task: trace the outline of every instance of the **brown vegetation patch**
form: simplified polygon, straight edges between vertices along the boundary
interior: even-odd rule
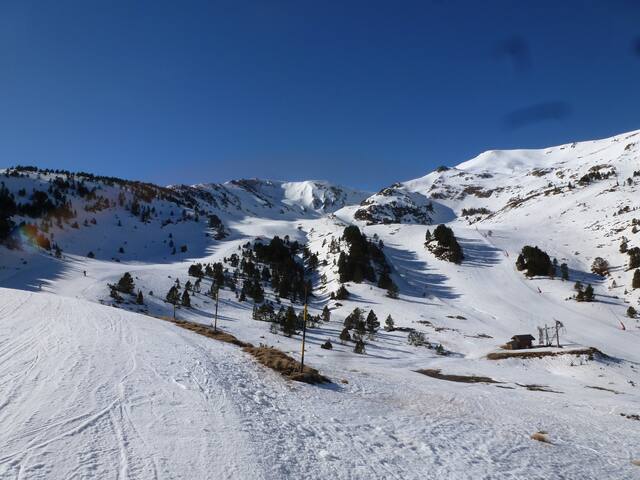
[[[415,372],[442,380],[444,380],[462,383],[501,383],[489,377],[477,376],[473,375],[469,376],[462,375],[444,374],[438,369],[422,369]]]
[[[330,382],[328,378],[322,375],[316,369],[306,366],[301,372],[301,363],[279,350],[272,347],[264,346],[255,347],[253,346],[247,346],[242,349],[253,356],[262,364],[278,372],[287,378],[294,380],[312,384],[316,384]]]
[[[544,385],[530,384],[522,384],[516,383],[516,385],[523,387],[531,391],[538,391],[552,393],[563,393],[563,392],[551,390],[548,386]]]
[[[155,317],[175,324],[180,327],[186,329],[203,336],[241,347],[246,352],[255,357],[261,364],[278,372],[288,379],[311,384],[327,383],[331,380],[322,375],[316,369],[306,366],[301,372],[301,363],[276,348],[264,346],[255,347],[250,343],[241,341],[234,336],[226,332],[220,330],[214,331],[211,326],[180,320],[174,320],[169,317]]]
[[[598,386],[585,386],[585,388],[595,389],[598,390],[610,392],[616,394],[620,394],[623,393],[612,389],[607,388]]]
[[[212,327],[205,325],[180,320],[172,322],[183,328],[207,337],[235,345],[243,348],[246,347],[252,347],[252,344],[241,341],[234,336],[226,332],[220,330],[214,331]]]
[[[547,433],[542,431],[540,431],[532,434],[530,438],[532,439],[543,443],[552,444],[552,443],[549,438]]]
[[[494,352],[487,354],[486,358],[490,360],[500,360],[510,358],[541,358],[550,356],[573,355],[577,356],[580,355],[587,355],[591,358],[596,355],[602,358],[609,358],[597,349],[589,346],[589,348],[575,349],[563,351],[551,351],[545,350],[541,351],[521,350],[514,351]]]

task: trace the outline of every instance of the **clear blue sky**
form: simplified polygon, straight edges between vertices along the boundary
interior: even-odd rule
[[[162,183],[221,181],[248,176],[279,179],[317,178],[374,190],[395,181],[419,177],[441,164],[454,165],[490,148],[543,147],[575,140],[596,138],[640,128],[640,1],[631,0],[587,1],[305,1],[207,2],[185,1],[22,1],[0,3],[0,166],[23,164],[88,171]]]

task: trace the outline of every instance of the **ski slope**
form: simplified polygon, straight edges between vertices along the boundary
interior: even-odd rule
[[[37,223],[63,250],[60,258],[39,248],[17,228],[13,250],[0,246],[0,478],[179,478],[494,479],[521,478],[640,479],[640,320],[625,317],[628,306],[640,304],[640,289],[632,289],[627,255],[620,252],[622,238],[639,247],[636,221],[640,178],[639,131],[606,139],[535,150],[490,151],[448,170],[440,170],[371,195],[317,181],[293,182],[247,180],[166,188],[73,177],[95,191],[107,206],[93,212],[93,200],[65,189],[79,225],[17,216],[13,220]],[[333,380],[331,385],[315,386],[288,382],[233,346],[202,337],[154,317],[173,314],[164,296],[178,278],[184,286],[190,264],[222,262],[256,239],[268,240],[276,235],[305,245],[320,258],[309,312],[318,315],[327,304],[332,320],[308,328],[305,361]],[[400,298],[391,300],[376,284],[347,282],[350,298],[338,301],[329,297],[340,285],[331,239],[340,239],[346,225],[355,225],[376,241],[381,240]],[[252,305],[226,288],[220,291],[219,327],[245,341],[273,346],[300,359],[301,335],[289,337],[252,318]],[[493,361],[486,358],[514,334],[537,334],[537,326],[563,322],[562,341],[566,348],[595,346],[607,356],[578,355]],[[345,317],[356,308],[375,311],[381,324],[389,313],[399,330],[378,332],[366,341],[366,354],[359,355],[338,339]],[[527,278],[515,269],[515,258],[524,245],[536,245],[569,266],[570,281],[546,277]],[[459,266],[437,259],[424,247],[427,220],[449,224],[462,246],[466,258]],[[203,278],[201,291],[191,294],[191,308],[178,308],[178,318],[209,325],[214,311],[210,278]],[[59,174],[26,172],[1,179],[19,202],[29,200],[20,190],[47,189]],[[144,294],[144,306],[127,300],[114,309],[107,285],[115,283],[127,271]],[[443,374],[488,377],[497,383],[466,383],[422,375],[419,369],[439,369]],[[579,304],[572,297],[576,280],[594,285],[597,302]],[[429,341],[442,345],[450,355],[408,343],[408,328],[423,333]],[[610,261],[610,275],[604,279],[589,272],[591,263],[599,255]],[[133,213],[132,204],[154,188],[158,191],[141,205],[154,211],[147,219]],[[214,212],[222,222],[227,236],[217,239],[206,218]],[[289,306],[265,283],[266,299]],[[551,444],[531,440],[531,434],[546,430]],[[580,178],[592,171],[604,172],[601,178],[581,184]],[[463,214],[464,209],[481,208],[485,213]],[[319,348],[329,338],[334,349]]]

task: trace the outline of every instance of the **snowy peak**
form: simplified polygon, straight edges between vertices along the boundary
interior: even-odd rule
[[[355,214],[355,218],[371,224],[386,223],[412,223],[429,224],[448,220],[450,214],[462,216],[488,215],[517,207],[535,198],[589,189],[595,195],[606,180],[615,188],[623,182],[632,188],[640,170],[640,131],[634,131],[606,139],[568,144],[536,150],[495,150],[487,151],[453,168],[442,167],[420,178],[392,185],[365,200]],[[439,205],[444,215],[433,215]]]
[[[224,210],[231,214],[240,213],[251,215],[284,218],[313,217],[333,212],[346,206],[357,204],[369,196],[369,193],[331,184],[330,182],[313,180],[296,182],[287,182],[257,179],[239,179],[220,184],[201,184],[190,187],[180,187],[193,189],[196,194],[213,206]]]

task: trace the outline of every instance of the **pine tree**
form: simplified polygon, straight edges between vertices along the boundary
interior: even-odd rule
[[[351,336],[349,332],[348,328],[345,327],[341,332],[339,337],[342,343],[344,343],[351,340]]]
[[[384,327],[386,331],[393,331],[395,327],[395,324],[393,319],[391,315],[389,314],[386,319],[385,322],[385,327]]]
[[[285,335],[290,336],[296,333],[297,316],[294,310],[290,305],[287,309],[285,316],[284,321],[282,328]]]
[[[325,322],[329,322],[331,317],[331,313],[327,305],[325,305],[322,312],[322,320]]]
[[[633,279],[632,282],[632,287],[633,289],[637,289],[640,288],[640,269],[636,269],[634,273]]]
[[[136,302],[138,305],[142,305],[144,304],[144,300],[142,292],[139,290],[136,298]]]
[[[625,238],[623,238],[619,248],[620,253],[626,253],[628,249],[628,240]]]
[[[116,286],[117,290],[122,293],[133,294],[135,286],[133,279],[129,272],[125,272],[125,274],[121,277]]]
[[[387,291],[387,297],[394,299],[397,299],[399,296],[398,292],[399,292],[398,288],[393,282],[389,287]]]
[[[337,300],[347,300],[350,294],[348,290],[346,289],[344,285],[341,285],[335,293],[334,298]]]
[[[365,320],[361,316],[359,320],[357,321],[356,322],[354,327],[356,332],[359,336],[363,336],[366,332],[366,324]]]
[[[187,307],[187,308],[191,307],[190,298],[190,296],[187,289],[185,288],[181,298],[181,303],[183,307]]]
[[[173,313],[174,321],[176,318],[176,306],[180,301],[180,296],[179,291],[176,285],[173,285],[169,291],[166,296],[166,301],[171,304],[173,305]]]
[[[364,340],[360,337],[359,337],[355,340],[354,349],[354,353],[359,354],[364,354],[365,352],[365,344]]]
[[[561,277],[563,281],[569,280],[569,271],[568,266],[566,263],[562,263],[560,266]]]
[[[331,342],[330,339],[327,339],[321,346],[322,349],[330,350],[334,347],[333,346]]]
[[[356,328],[357,324],[363,322],[363,314],[361,310],[357,307],[344,319],[344,325],[347,330],[352,330],[350,329]]]
[[[629,306],[626,313],[629,318],[636,318],[637,314],[637,313],[636,309],[632,306]]]
[[[588,284],[583,293],[583,300],[587,302],[589,302],[593,301],[595,296],[593,287],[589,284]]]
[[[372,310],[371,309],[366,319],[366,329],[370,334],[374,334],[377,330],[379,328],[380,324],[376,315],[374,311]]]

